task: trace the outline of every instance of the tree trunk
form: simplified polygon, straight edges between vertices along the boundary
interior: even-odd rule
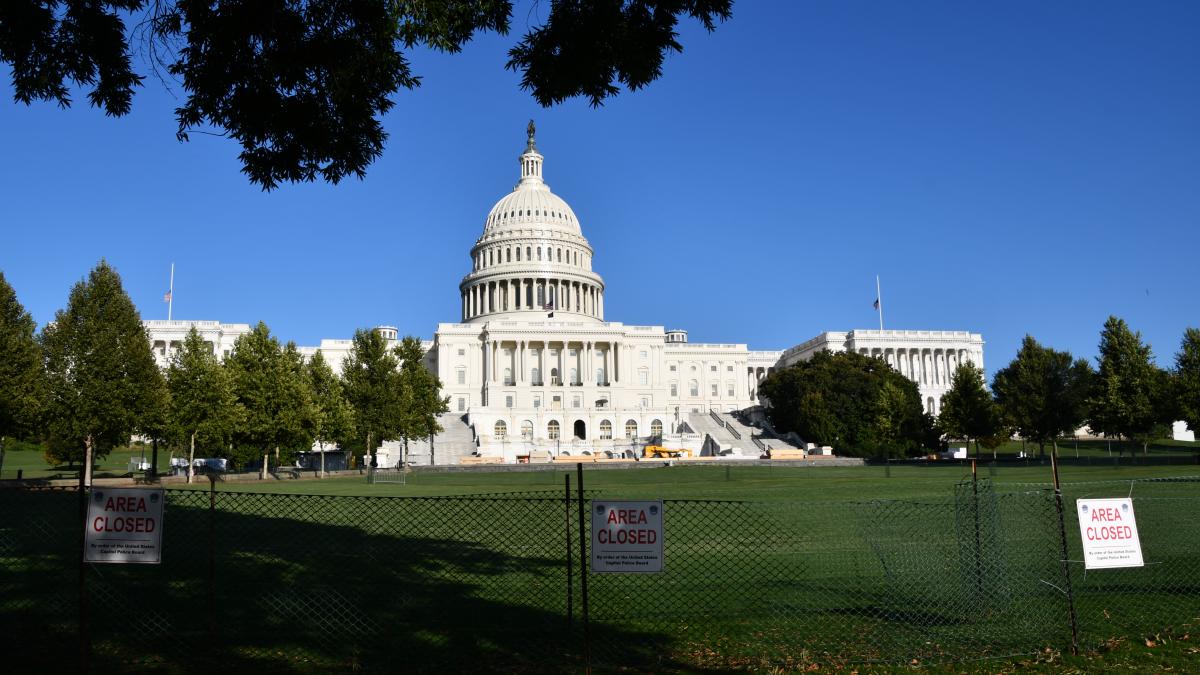
[[[188,460],[187,477],[186,482],[189,484],[193,482],[194,472],[194,462],[195,440],[195,430],[190,435],[189,455]]]
[[[158,473],[157,469],[158,451],[158,439],[156,437],[152,439],[152,466],[150,470],[150,477],[157,480]]]
[[[94,451],[93,444],[93,437],[89,434],[85,439],[84,467],[82,467],[83,487],[91,487],[93,477],[92,473],[93,455]]]
[[[1054,458],[1057,459],[1059,455],[1057,447],[1057,439],[1055,438],[1052,442],[1052,450]]]
[[[976,461],[980,461],[980,449],[978,440],[976,437],[973,441],[975,448],[975,457]]]
[[[409,449],[409,440],[406,435],[403,440],[403,449],[401,458],[400,463],[400,468],[403,468],[407,460]]]
[[[372,444],[372,433],[368,431],[367,437],[367,441],[365,457],[365,462],[369,465],[365,468],[369,469],[373,467],[374,463],[374,454]]]
[[[325,477],[325,455],[323,447],[323,442],[319,441],[320,459],[320,466],[319,477]]]
[[[1148,456],[1148,441],[1143,441],[1142,445],[1143,449],[1143,454],[1144,456]]]
[[[275,446],[274,451],[274,456],[276,469],[278,470],[280,466],[280,450],[279,446]]]
[[[269,453],[269,449],[264,449],[262,457],[262,466],[260,470],[260,480],[266,480],[267,476],[268,466]]]

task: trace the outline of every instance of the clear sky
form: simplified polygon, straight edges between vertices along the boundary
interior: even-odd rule
[[[542,110],[503,67],[506,52],[539,11],[522,3],[514,12],[513,35],[479,37],[460,54],[411,53],[424,86],[401,94],[385,121],[391,139],[365,181],[291,186],[266,194],[241,176],[234,142],[198,134],[185,144],[174,139],[173,94],[149,77],[129,117],[108,119],[79,96],[73,109],[13,103],[6,71],[0,89],[0,267],[40,326],[65,304],[70,286],[104,256],[117,268],[144,318],[165,318],[169,265],[176,262],[175,318],[266,323],[281,337],[314,346],[321,337],[349,337],[355,328],[387,323],[429,339],[439,323],[459,319],[458,281],[470,270],[469,251],[491,205],[515,185],[526,120],[535,118],[548,184],[574,208],[596,253],[594,269],[605,278],[608,320],[686,328],[692,341],[745,342],[753,349],[784,349],[824,331],[875,327],[875,274],[882,278],[885,325],[890,328],[971,330],[983,333],[989,374],[1011,360],[1023,334],[1091,358],[1106,316],[1121,315],[1151,343],[1160,364],[1171,364],[1185,326],[1200,325],[1200,3],[743,2],[713,35],[685,21],[682,54],[669,57],[662,80],[592,110],[583,100]]]

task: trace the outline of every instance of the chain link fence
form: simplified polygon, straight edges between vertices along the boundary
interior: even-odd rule
[[[1064,487],[1065,564],[1054,492],[1043,485],[999,484],[984,479],[961,482],[947,498],[824,503],[669,500],[664,501],[664,569],[659,574],[589,574],[586,630],[582,610],[580,522],[589,534],[591,510],[561,489],[450,497],[357,497],[167,490],[161,565],[80,565],[80,502],[75,490],[0,490],[0,639],[15,671],[73,668],[82,631],[96,671],[437,671],[555,672],[623,668],[655,672],[704,668],[787,668],[811,664],[950,662],[1006,656],[1072,645],[1071,612],[1084,647],[1122,636],[1148,635],[1196,621],[1200,610],[1200,478],[1072,484]],[[1084,571],[1073,499],[1082,496],[1125,496],[1131,488],[1147,566],[1134,569]]]

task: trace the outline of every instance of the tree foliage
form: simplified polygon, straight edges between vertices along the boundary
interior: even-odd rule
[[[1149,345],[1143,343],[1140,333],[1131,331],[1124,320],[1110,315],[1103,328],[1099,349],[1099,371],[1093,393],[1088,402],[1088,421],[1092,430],[1108,436],[1115,436],[1142,444],[1144,453],[1149,441],[1164,432],[1163,426],[1170,421],[1166,374],[1154,365]]]
[[[1042,346],[1033,337],[1026,335],[1015,359],[1007,366],[996,373],[993,380],[993,391],[1005,417],[1010,420],[1022,437],[1039,444],[1040,454],[1044,454],[1045,445],[1064,435],[1071,434],[1083,424],[1087,416],[1088,399],[1096,374],[1084,359],[1074,359],[1070,353]]]
[[[305,366],[316,412],[316,422],[314,432],[315,439],[323,452],[324,445],[348,437],[353,433],[354,425],[353,410],[345,397],[342,383],[334,373],[324,358],[323,354],[318,350]]]
[[[11,64],[15,100],[28,104],[39,99],[70,106],[70,86],[91,87],[88,100],[111,116],[124,115],[131,110],[133,94],[145,77],[133,70],[125,18],[136,20],[153,68],[163,68],[181,83],[185,97],[176,112],[180,140],[194,130],[212,128],[240,143],[242,168],[251,181],[269,190],[284,181],[340,180],[348,176],[363,176],[367,166],[381,154],[387,136],[380,121],[398,90],[416,88],[421,83],[403,52],[419,47],[457,53],[478,32],[508,33],[513,0],[134,0],[8,0],[0,4],[0,61]],[[617,83],[635,90],[660,77],[666,53],[682,51],[675,28],[681,16],[695,17],[711,32],[717,21],[729,19],[732,0],[595,0],[551,3],[546,23],[532,28],[510,52],[507,67],[522,73],[522,85],[544,106],[582,95],[596,105],[619,92]]]
[[[153,404],[160,375],[138,312],[123,288],[118,273],[103,260],[71,290],[66,308],[57,312],[54,321],[45,327],[41,336],[47,373],[47,425],[51,458],[60,461],[80,461],[90,444],[94,457],[103,457],[115,447],[127,443],[134,432],[139,430]]]
[[[427,438],[442,431],[436,415],[448,411],[448,400],[440,396],[441,382],[423,363],[425,352],[419,339],[408,335],[396,346],[395,354],[401,365],[398,380],[401,396],[401,408],[403,412],[401,435],[405,442],[406,450],[408,440]]]
[[[386,340],[376,331],[359,328],[353,337],[351,350],[343,365],[342,375],[346,397],[354,413],[354,436],[342,443],[343,448],[361,448],[372,455],[380,443],[401,439],[405,415],[396,355],[388,348]]]
[[[974,441],[978,458],[980,441],[985,438],[990,441],[1000,434],[1003,428],[1003,414],[991,395],[984,386],[984,375],[982,369],[967,361],[959,365],[952,375],[950,389],[941,397],[941,408],[938,421],[944,433],[950,437]]]
[[[775,427],[783,432],[794,431],[807,441],[833,446],[839,454],[885,456],[919,454],[932,422],[923,412],[917,385],[881,360],[851,352],[819,352],[810,360],[776,371],[761,384],[760,391],[769,401],[767,413]]]
[[[263,460],[263,471],[265,475],[269,453],[274,450],[293,450],[311,446],[314,411],[308,383],[303,374],[299,356],[291,345],[286,350],[261,321],[249,332],[239,337],[224,366],[228,369],[238,410],[239,422],[233,436],[235,446],[254,450]]]
[[[37,429],[43,402],[44,384],[41,353],[35,335],[35,322],[19,301],[14,290],[0,271],[0,447],[6,437],[28,436]]]
[[[185,337],[182,347],[174,356],[168,370],[167,379],[170,396],[170,422],[174,437],[189,449],[189,461],[193,458],[196,447],[204,448],[206,456],[227,456],[226,446],[237,422],[239,409],[229,374],[218,360],[210,344],[205,342],[193,326]],[[193,471],[189,465],[189,481]]]
[[[1174,377],[1175,381],[1174,396],[1179,418],[1186,422],[1191,430],[1200,433],[1200,329],[1188,327],[1185,331],[1179,351],[1176,355]]]

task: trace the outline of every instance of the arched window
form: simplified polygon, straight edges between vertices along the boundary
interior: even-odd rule
[[[562,261],[562,249],[560,248],[558,249],[557,250],[557,261],[561,263]]]
[[[697,380],[689,380],[689,392],[691,397],[699,397],[699,386]]]
[[[540,262],[542,259],[542,248],[538,246],[537,251],[537,258]]]
[[[610,421],[606,420],[602,420],[599,426],[600,434],[599,438],[603,440],[612,439],[612,425]]]
[[[512,252],[511,248],[506,248],[506,262],[512,262]]]
[[[532,421],[526,420],[521,423],[521,435],[523,439],[528,440],[533,440],[533,425]]]
[[[526,249],[526,260],[532,260],[531,249],[532,248],[527,246]]]
[[[552,368],[550,372],[551,383],[556,385],[561,384],[559,377],[559,372],[557,368]]]
[[[654,419],[651,424],[650,432],[652,436],[657,437],[661,437],[663,432],[663,428],[661,420],[657,419]]]
[[[502,439],[506,437],[506,429],[507,429],[505,421],[500,420],[495,423],[494,428],[494,434],[495,438]]]
[[[521,250],[518,246],[516,249],[516,259],[518,262],[521,261]]]
[[[551,440],[556,440],[560,438],[560,427],[559,422],[555,420],[551,420],[547,425],[548,437]]]
[[[638,426],[636,421],[630,418],[625,424],[625,436],[629,439],[635,439],[638,435]]]

